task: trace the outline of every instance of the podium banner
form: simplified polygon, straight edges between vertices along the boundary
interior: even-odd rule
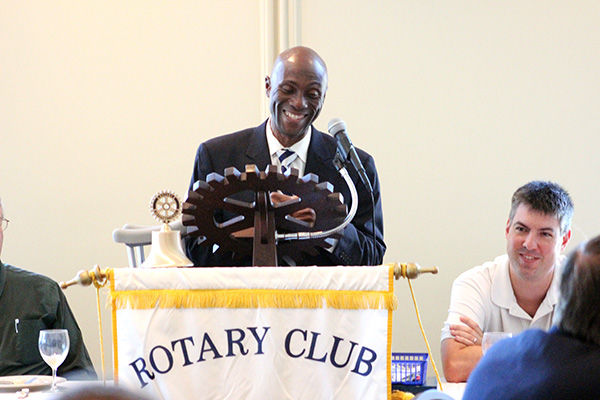
[[[115,380],[124,385],[134,387],[162,399],[204,398],[209,399],[311,399],[389,399],[391,386],[391,314],[396,305],[393,289],[393,266],[370,267],[279,267],[114,269],[110,271]]]

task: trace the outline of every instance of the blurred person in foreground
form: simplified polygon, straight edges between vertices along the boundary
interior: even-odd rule
[[[534,400],[559,399],[596,400],[600,398],[600,235],[581,245],[568,258],[563,268],[560,286],[560,297],[555,318],[555,324],[549,332],[537,329],[530,329],[513,338],[503,340],[492,346],[472,373],[468,381],[463,400],[512,400],[523,399]]]
[[[62,291],[56,282],[47,277],[0,262],[0,376],[17,375],[52,375],[52,371],[42,358],[38,349],[39,331],[45,329],[65,329],[69,332],[70,348],[67,357],[58,369],[57,374],[71,380],[96,380],[97,376],[83,341],[82,335],[72,312]],[[4,233],[8,225],[0,198],[0,256],[2,249]]]
[[[333,164],[338,142],[334,137],[316,129],[313,124],[319,115],[325,100],[328,83],[328,74],[325,62],[313,49],[300,46],[284,50],[274,62],[271,74],[265,78],[265,90],[269,100],[270,116],[261,125],[211,139],[199,145],[196,155],[190,186],[190,192],[198,180],[205,181],[209,174],[215,172],[222,175],[225,168],[232,167],[245,172],[245,165],[254,164],[263,172],[268,164],[275,165],[282,171],[289,168],[297,168],[300,177],[313,172],[319,177],[319,182],[331,182],[335,192],[341,193],[347,205],[352,197],[347,185]],[[300,259],[284,259],[280,261],[281,265],[381,265],[386,248],[383,237],[383,217],[379,181],[373,157],[357,147],[358,155],[372,186],[374,205],[372,206],[369,192],[362,184],[353,168],[347,168],[358,192],[358,210],[352,221],[343,230],[340,237],[327,248],[318,247],[315,255],[304,254]],[[235,259],[230,251],[223,254],[213,251],[212,246],[202,245],[198,238],[187,236],[186,241],[186,251],[195,266],[221,266],[250,265],[252,261],[250,257]],[[291,215],[311,226],[318,218],[318,210],[307,208],[295,212]],[[292,198],[279,192],[271,192],[272,203],[280,203]],[[214,217],[221,222],[222,214]],[[243,201],[255,201],[247,198]]]
[[[450,382],[465,382],[482,356],[481,344],[484,332],[509,332],[515,334],[530,328],[551,329],[559,292],[559,274],[555,273],[564,258],[561,254],[570,240],[573,203],[568,193],[556,183],[541,181],[532,181],[517,189],[512,197],[510,211],[505,230],[507,253],[461,274],[453,283],[448,317],[442,330],[441,345],[442,360],[445,379]]]
[[[51,400],[149,400],[154,399],[142,393],[128,389],[122,386],[94,384],[83,387],[79,387],[66,389],[64,392],[56,394]]]

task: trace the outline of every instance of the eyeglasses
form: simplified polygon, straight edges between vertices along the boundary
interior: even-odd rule
[[[5,217],[1,217],[0,220],[0,224],[1,228],[3,231],[6,230],[10,221],[9,220],[4,218]]]

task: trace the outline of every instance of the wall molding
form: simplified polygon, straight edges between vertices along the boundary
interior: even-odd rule
[[[299,45],[301,41],[300,20],[300,0],[261,0],[260,6],[261,46],[261,73],[264,78],[270,74],[273,61],[277,55],[287,48]],[[264,86],[261,86],[261,119],[269,115],[269,109],[268,98],[265,97]]]

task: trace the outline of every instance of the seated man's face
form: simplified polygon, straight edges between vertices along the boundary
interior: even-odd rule
[[[325,67],[315,59],[305,55],[298,55],[278,62],[274,68],[271,77],[267,81],[267,89],[270,99],[271,127],[276,137],[284,146],[288,147],[303,138],[307,129],[318,116],[323,106],[327,84],[327,73]]]
[[[561,252],[569,240],[570,232],[561,235],[560,222],[556,216],[546,214],[533,210],[527,204],[520,204],[517,209],[512,220],[509,220],[506,228],[507,250],[510,262],[510,272],[520,279],[526,281],[538,281],[544,279],[551,279],[554,267]]]

